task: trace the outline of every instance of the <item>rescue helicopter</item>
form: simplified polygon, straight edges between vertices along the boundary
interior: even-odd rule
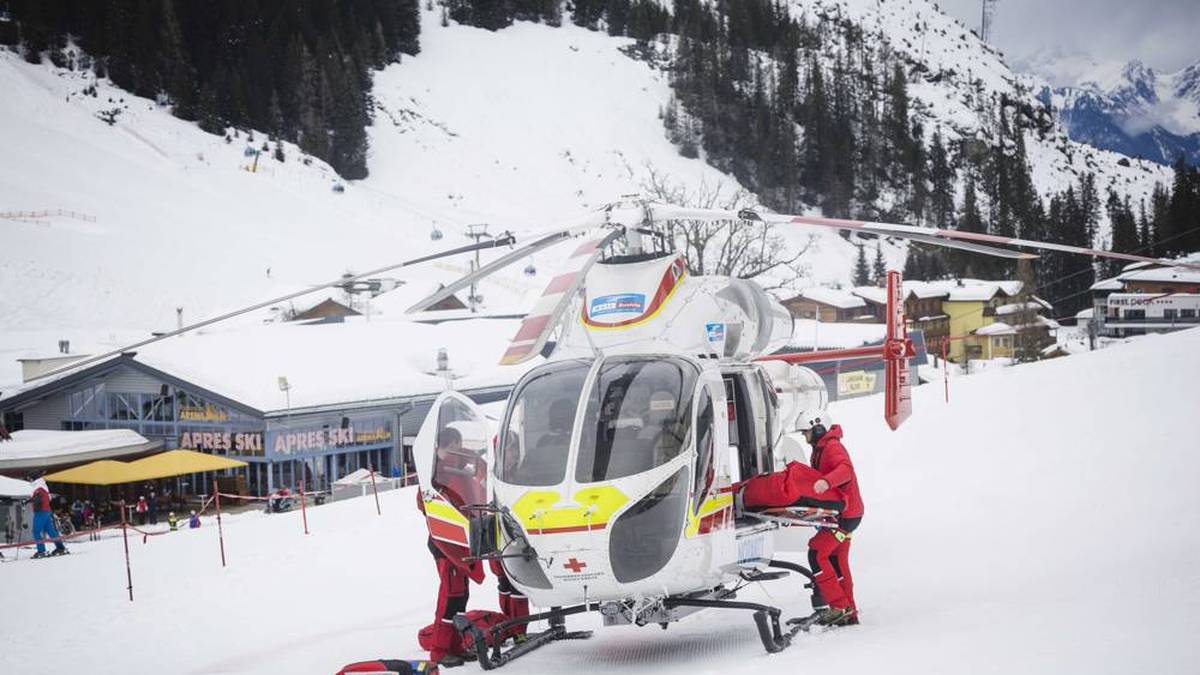
[[[804,459],[796,421],[825,412],[828,398],[822,378],[804,362],[878,358],[885,364],[884,419],[895,431],[912,412],[908,359],[914,353],[904,317],[900,273],[887,273],[887,334],[881,345],[798,354],[776,354],[792,335],[792,314],[753,281],[721,276],[692,276],[666,225],[676,221],[749,222],[825,229],[899,239],[1015,259],[1037,256],[1001,246],[1050,250],[1135,262],[1200,269],[1198,264],[995,235],[885,223],[739,210],[695,209],[630,196],[603,206],[558,229],[533,235],[521,247],[512,233],[330,281],[187,325],[45,374],[51,376],[313,292],[451,256],[506,246],[511,250],[411,306],[409,313],[420,312],[487,276],[556,244],[574,240],[576,247],[523,320],[500,362],[521,365],[543,357],[515,383],[497,430],[471,398],[450,389],[437,397],[412,447],[429,535],[465,561],[499,561],[511,583],[542,611],[491,626],[489,636],[460,615],[454,620],[460,633],[471,633],[479,665],[491,670],[556,640],[588,638],[592,632],[566,630],[568,616],[596,612],[604,625],[667,626],[708,608],[750,612],[766,651],[785,650],[804,624],[783,623],[781,608],[736,599],[745,584],[782,579],[792,572],[812,578],[805,566],[775,558],[775,537],[786,526],[830,527],[836,523],[837,505],[801,505],[754,512],[738,510],[733,487],[741,481],[781,469],[789,459]],[[502,636],[515,625],[544,621],[549,627],[504,650]],[[453,450],[437,447],[449,428],[458,439]]]
[[[749,611],[765,649],[775,653],[788,647],[804,622],[783,624],[780,608],[736,599],[746,583],[780,579],[793,572],[812,578],[807,567],[773,557],[776,532],[789,526],[833,527],[838,505],[803,505],[753,512],[736,509],[734,487],[744,479],[782,469],[787,460],[803,456],[795,425],[802,416],[826,415],[827,393],[822,379],[801,362],[880,357],[885,363],[885,420],[894,431],[912,413],[908,359],[914,354],[903,312],[900,273],[888,272],[886,337],[881,346],[777,356],[792,335],[792,314],[754,282],[730,277],[689,275],[687,263],[673,246],[665,224],[675,220],[748,221],[818,227],[906,239],[1008,258],[1030,258],[1032,254],[995,247],[1002,243],[1137,261],[1143,257],[989,235],[850,220],[685,208],[638,199],[626,199],[608,205],[559,230],[545,234],[418,302],[408,311],[416,313],[542,248],[570,239],[580,242],[520,325],[500,363],[517,364],[545,357],[514,385],[498,429],[492,430],[483,411],[464,395],[448,390],[436,400],[414,443],[413,452],[430,536],[466,561],[500,561],[511,583],[536,606],[549,609],[490,627],[491,636],[459,615],[456,628],[471,635],[479,665],[490,670],[555,640],[589,638],[590,631],[567,631],[566,616],[598,612],[604,625],[666,626],[704,608]],[[547,620],[549,628],[504,651],[501,639],[512,626]],[[436,448],[448,428],[461,443],[458,455]],[[476,482],[462,489],[463,466]]]

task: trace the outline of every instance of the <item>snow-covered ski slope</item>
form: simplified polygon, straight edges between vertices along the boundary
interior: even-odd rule
[[[285,164],[264,154],[251,174],[245,133],[228,144],[146,101],[99,81],[97,98],[82,95],[92,76],[25,64],[15,53],[0,53],[0,212],[66,209],[96,217],[94,223],[57,215],[0,222],[4,243],[0,248],[0,383],[13,380],[11,358],[51,351],[61,338],[80,346],[119,343],[126,335],[173,328],[177,306],[188,321],[337,277],[347,270],[363,271],[435,250],[469,243],[463,234],[468,223],[490,222],[493,231],[533,232],[549,228],[620,196],[643,191],[651,170],[692,194],[703,188],[734,194],[737,182],[699,160],[684,159],[665,137],[659,113],[670,97],[666,75],[618,51],[631,42],[567,24],[560,28],[524,23],[496,33],[455,24],[442,28],[436,12],[423,12],[422,53],[375,74],[376,119],[371,131],[370,178],[348,184],[341,195],[331,191],[336,177],[320,160],[304,167],[297,149],[285,143]],[[534,256],[538,277],[523,277],[524,263],[480,288],[491,311],[526,310],[554,272],[555,252]],[[816,282],[848,283],[856,248],[832,233],[824,233],[804,261]],[[405,271],[400,279],[446,281],[467,268],[464,258]],[[95,116],[114,107],[121,110],[111,127]],[[902,263],[902,248],[884,247],[893,265]],[[439,243],[429,240],[434,225],[446,234]]]
[[[709,610],[670,627],[600,629],[590,641],[554,644],[505,667],[512,675],[574,673],[634,674],[829,672],[870,675],[881,673],[1195,673],[1194,629],[1200,618],[1200,495],[1191,485],[1200,473],[1200,459],[1188,437],[1200,396],[1184,375],[1200,372],[1200,329],[1136,340],[1110,349],[956,380],[947,406],[940,384],[916,389],[914,417],[896,434],[885,430],[878,396],[834,405],[861,479],[868,512],[855,540],[853,560],[863,625],[831,633],[803,637],[780,655],[765,655],[749,617]],[[417,658],[416,630],[431,620],[436,581],[411,489],[381,495],[383,517],[377,516],[370,496],[309,510],[311,535],[301,534],[300,513],[240,515],[226,520],[227,569],[220,567],[215,523],[131,544],[135,602],[126,600],[121,539],[75,544],[71,557],[0,564],[0,673],[333,673],[343,663],[377,656]],[[778,604],[790,615],[808,612],[799,581],[790,579],[745,591],[743,598]],[[472,606],[496,607],[491,581],[474,589]],[[596,617],[570,619],[570,625],[598,627]]]

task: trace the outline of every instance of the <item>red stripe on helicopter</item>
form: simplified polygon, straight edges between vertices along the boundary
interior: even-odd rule
[[[711,514],[702,517],[699,523],[697,535],[703,535],[727,527],[732,517],[733,507],[729,506]]]
[[[593,531],[602,530],[606,528],[606,523],[598,523],[590,525],[572,526],[552,528],[530,529],[528,533],[538,535]]]
[[[511,339],[515,343],[527,340],[533,340],[537,338],[550,320],[550,315],[542,315],[540,316],[528,317],[522,322],[516,335]]]
[[[544,290],[542,295],[547,296],[566,292],[570,287],[579,274],[576,270],[572,272],[564,273],[557,276],[552,279]]]
[[[459,525],[450,524],[432,517],[427,517],[427,522],[430,533],[433,538],[466,546],[468,544],[465,529]]]
[[[658,311],[674,290],[686,272],[686,265],[682,258],[676,258],[664,273],[659,285],[649,305],[641,315],[630,319],[612,323],[601,322],[592,320],[588,315],[586,301],[581,309],[581,320],[588,326],[604,328],[613,328],[622,327],[641,322]]]
[[[594,240],[586,242],[579,247],[572,253],[570,257],[576,257],[587,254],[590,254],[596,251],[600,244],[604,242],[604,239],[594,239]]]

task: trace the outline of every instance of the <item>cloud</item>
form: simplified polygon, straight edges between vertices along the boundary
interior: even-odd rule
[[[1024,64],[1037,54],[1055,50],[1086,56],[1101,64],[1139,59],[1160,72],[1173,72],[1200,60],[1200,49],[1195,38],[1200,24],[1200,2],[1195,0],[1021,0],[996,0],[992,43],[1006,53],[1010,64]],[[956,17],[970,28],[978,30],[981,10],[981,0],[939,0],[942,10]]]

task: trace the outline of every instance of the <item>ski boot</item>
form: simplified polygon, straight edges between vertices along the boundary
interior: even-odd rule
[[[813,613],[806,617],[799,617],[787,620],[787,624],[799,626],[800,630],[807,632],[815,625],[828,626],[843,625],[841,622],[852,616],[853,612],[848,608],[827,607],[817,608]]]
[[[461,666],[466,662],[462,655],[448,654],[438,659],[436,666],[439,668],[452,668]]]
[[[47,557],[47,553],[44,551],[38,551],[31,556],[31,559],[41,559]]]
[[[70,552],[64,547],[60,548],[57,548],[48,554],[48,557],[67,555]]]

